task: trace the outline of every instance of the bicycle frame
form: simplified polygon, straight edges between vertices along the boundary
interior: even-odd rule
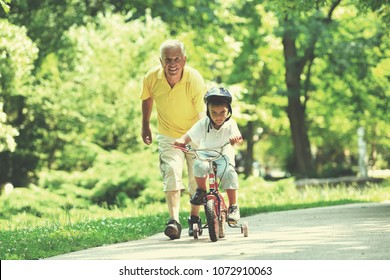
[[[215,162],[217,160],[223,156],[222,151],[224,147],[231,142],[227,142],[220,147],[204,149],[193,149],[189,144],[184,147],[180,146],[174,146],[186,153],[191,153],[199,160],[209,163],[209,170],[208,174],[209,186],[209,191],[207,192],[203,202],[205,213],[206,213],[207,223],[203,228],[208,228],[211,241],[216,242],[221,236],[221,238],[225,236],[225,228],[224,224],[227,220],[229,227],[240,228],[245,237],[248,237],[248,223],[244,222],[238,226],[236,223],[231,224],[227,219],[227,208],[223,197],[219,190],[219,185],[216,179],[217,169]],[[203,157],[197,153],[203,151],[215,152],[217,156]],[[197,224],[193,224],[194,239],[197,239],[201,229],[198,228]]]
[[[204,205],[206,205],[206,201],[212,199],[215,201],[216,208],[217,212],[217,217],[220,217],[222,211],[223,212],[227,213],[227,207],[225,203],[224,199],[222,195],[219,191],[219,184],[216,178],[217,177],[216,168],[214,161],[214,160],[209,162],[209,170],[210,170],[208,174],[209,190],[206,194]]]
[[[209,228],[209,233],[211,241],[217,241],[221,237],[225,237],[224,223],[227,219],[227,207],[224,198],[219,190],[219,185],[217,179],[216,164],[214,162],[223,156],[222,149],[227,145],[231,143],[227,141],[223,146],[214,148],[200,149],[194,149],[188,145],[184,147],[175,147],[182,150],[186,153],[192,153],[196,158],[209,164],[208,180],[209,184],[209,190],[204,198],[203,204],[208,222],[206,226]],[[202,152],[200,151],[212,152],[216,153],[216,156],[212,156],[206,157],[200,156],[198,152]],[[213,204],[211,205],[209,201],[213,201]],[[210,213],[215,210],[215,214]],[[196,233],[193,237],[197,238]],[[229,222],[227,223],[231,226]]]

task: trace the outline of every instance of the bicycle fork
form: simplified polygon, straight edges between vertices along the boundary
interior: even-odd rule
[[[214,200],[217,217],[221,217],[221,210],[225,210],[225,213],[227,208],[224,201],[222,196],[219,192],[219,186],[217,181],[216,180],[216,170],[217,168],[215,163],[211,162],[210,163],[210,171],[208,175],[209,177],[209,191],[206,197],[206,200]]]

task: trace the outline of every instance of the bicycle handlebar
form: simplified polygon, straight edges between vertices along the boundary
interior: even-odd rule
[[[218,147],[210,148],[194,148],[190,146],[192,145],[185,145],[185,147],[175,145],[174,147],[179,149],[186,153],[192,153],[198,159],[202,161],[208,161],[206,162],[214,161],[218,159],[223,156],[222,151],[223,148],[229,144],[231,143],[229,142],[227,142],[223,145]],[[203,157],[198,153],[202,151],[217,153],[215,154],[217,155],[213,156]]]

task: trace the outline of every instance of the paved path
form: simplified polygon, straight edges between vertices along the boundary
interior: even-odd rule
[[[390,202],[382,203],[368,203],[306,209],[266,213],[243,218],[242,221],[249,221],[249,236],[244,238],[239,229],[228,228],[226,237],[216,242],[210,242],[207,230],[196,240],[187,236],[187,230],[183,230],[182,238],[178,240],[170,240],[161,233],[143,240],[122,243],[79,251],[50,258],[60,260],[167,260],[180,259],[185,260],[194,259],[201,260],[214,259],[291,260],[390,260]]]

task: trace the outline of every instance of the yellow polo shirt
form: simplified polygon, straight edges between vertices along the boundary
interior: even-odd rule
[[[184,70],[182,78],[172,89],[167,81],[163,70],[161,66],[157,66],[148,71],[143,80],[143,87],[140,96],[142,100],[152,97],[157,110],[158,124],[158,133],[164,135],[175,138],[179,138],[189,130],[199,119],[199,113],[205,111],[205,106],[203,98],[206,91],[206,87],[203,78],[197,70],[186,65]]]

